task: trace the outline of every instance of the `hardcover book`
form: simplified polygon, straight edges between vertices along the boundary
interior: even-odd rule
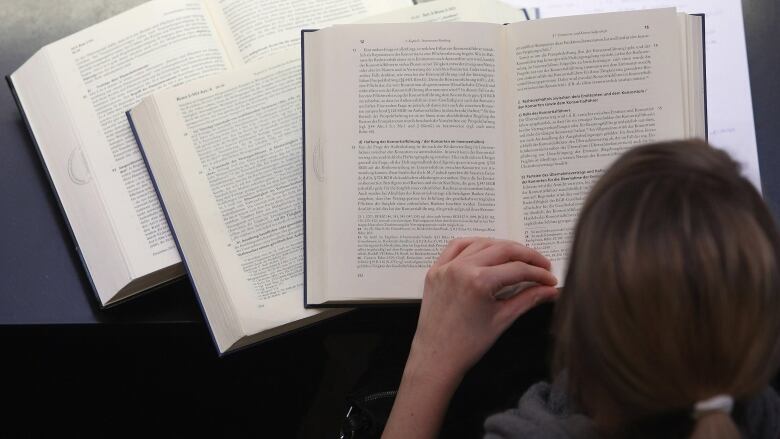
[[[619,154],[634,145],[678,138],[706,137],[703,16],[680,14],[672,8],[534,20],[502,25],[479,23],[344,25],[303,33],[305,225],[305,299],[307,307],[406,302],[421,299],[425,272],[448,241],[459,236],[488,236],[514,239],[541,252],[553,262],[553,274],[563,280],[573,227],[581,204],[592,183]]]
[[[248,67],[197,81],[150,95],[128,113],[187,269],[220,352],[232,350],[321,320],[344,310],[306,310],[303,305],[303,213],[300,48],[271,55]],[[522,13],[492,0],[443,0],[415,6],[368,18],[364,22],[420,22],[466,20],[499,22],[522,19]]]

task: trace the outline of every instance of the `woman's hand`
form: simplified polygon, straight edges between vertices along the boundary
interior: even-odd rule
[[[537,252],[514,241],[480,238],[464,238],[451,241],[427,273],[418,324],[409,360],[418,363],[418,367],[433,366],[438,372],[459,378],[484,355],[500,334],[506,330],[516,318],[539,303],[557,298],[556,279],[550,271],[550,261]],[[506,300],[495,299],[495,294],[503,288],[522,282],[533,282],[537,284]]]
[[[418,325],[400,387],[383,437],[423,438],[434,437],[437,433],[450,398],[466,371],[478,361],[507,327],[519,316],[537,304],[557,297],[556,280],[550,271],[550,262],[537,252],[513,241],[479,238],[465,238],[451,241],[427,273]],[[497,299],[494,295],[503,288],[522,282],[533,282],[537,284],[506,300]]]

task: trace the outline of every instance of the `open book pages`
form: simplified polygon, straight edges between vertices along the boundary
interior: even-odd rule
[[[532,2],[540,16],[545,17],[676,6],[680,10],[690,13],[703,13],[706,17],[706,49],[708,140],[711,144],[728,152],[742,167],[742,172],[757,188],[761,188],[756,136],[753,117],[753,111],[746,45],[745,28],[743,21],[742,1],[737,0],[536,0]],[[529,4],[524,0],[502,0],[507,3],[522,6]],[[745,3],[746,7],[754,8],[753,3]]]
[[[305,296],[307,306],[407,301],[421,299],[424,273],[450,239],[461,236],[489,236],[516,239],[552,259],[554,275],[563,280],[571,235],[580,205],[593,182],[617,155],[634,145],[668,139],[706,136],[703,60],[703,17],[678,14],[674,8],[527,21],[504,26],[481,23],[442,23],[422,25],[341,25],[303,34],[304,103],[305,245]]]
[[[296,48],[270,55],[250,66],[155,93],[141,102],[129,114],[185,263],[220,352],[240,347],[335,314],[304,309],[302,292],[303,258],[301,131],[301,87],[300,50]],[[466,1],[444,1],[406,8],[367,20],[376,21],[502,20],[508,16],[520,17],[519,13],[493,1],[476,2],[479,8]]]
[[[289,47],[298,47],[300,27],[329,24],[410,5],[412,0],[298,0],[293,8],[273,0],[154,0],[44,47],[10,76],[10,82],[50,178],[95,291],[102,305],[111,304],[183,274],[179,256],[126,119],[125,112],[151,92],[238,67]]]

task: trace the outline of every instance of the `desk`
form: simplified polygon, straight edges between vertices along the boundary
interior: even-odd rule
[[[13,401],[12,410],[0,417],[0,438],[12,434],[59,435],[66,431],[139,433],[145,436],[150,432],[181,434],[189,430],[257,436],[273,431],[309,436],[336,435],[345,394],[362,374],[368,354],[386,338],[401,340],[394,369],[399,370],[417,317],[413,308],[357,313],[261,345],[219,360],[189,282],[183,280],[111,309],[100,311],[33,144],[6,85],[0,86],[0,274],[0,338],[4,400]],[[0,75],[10,74],[43,46],[135,6],[145,0],[34,0],[0,2]]]
[[[6,382],[13,381],[11,388],[3,387],[4,400],[16,403],[0,424],[0,437],[10,433],[72,432],[100,434],[167,433],[181,435],[188,431],[260,436],[273,430],[289,436],[322,437],[335,435],[345,393],[359,381],[372,357],[382,356],[391,374],[400,373],[416,319],[416,308],[370,309],[358,311],[218,360],[189,284],[185,280],[110,310],[99,310],[40,163],[7,87],[0,86],[0,204],[4,210],[0,216],[0,336]],[[548,345],[546,336],[550,313],[549,306],[522,318],[497,344],[464,383],[452,406],[449,431],[477,435],[486,412],[511,405],[514,398],[528,384],[545,376]],[[777,28],[780,17],[775,0],[752,0],[743,2],[763,191],[775,214],[780,206],[780,123],[775,109],[780,101],[780,87],[775,85],[780,61]],[[10,74],[40,47],[138,4],[142,0],[30,0],[0,2],[0,74]],[[474,408],[474,401],[498,392],[506,396],[493,407]]]

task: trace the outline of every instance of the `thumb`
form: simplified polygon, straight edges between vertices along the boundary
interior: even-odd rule
[[[501,308],[498,313],[499,319],[508,325],[520,316],[539,304],[555,300],[559,294],[559,290],[554,287],[542,285],[539,285],[528,288],[515,296],[503,301],[500,305]]]

